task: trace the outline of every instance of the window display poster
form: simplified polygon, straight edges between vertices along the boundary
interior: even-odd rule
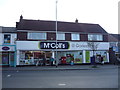
[[[58,55],[61,60],[61,57],[66,57],[66,63],[69,64],[72,62],[70,61],[74,61],[74,63],[79,64],[79,63],[83,63],[83,52],[81,51],[70,51],[66,52],[58,52]]]
[[[74,63],[78,63],[76,64],[81,63],[83,62],[83,54],[80,50],[80,52],[76,52],[74,59]]]
[[[86,51],[86,63],[90,63],[90,51]]]

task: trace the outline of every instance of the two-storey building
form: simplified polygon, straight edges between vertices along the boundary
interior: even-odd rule
[[[79,23],[77,19],[75,22],[66,22],[58,21],[57,24],[57,36],[56,38],[56,34],[55,21],[37,20],[33,20],[25,19],[24,20],[22,16],[20,17],[20,21],[16,23],[17,35],[17,39],[16,43],[17,47],[17,65],[34,65],[37,61],[38,60],[44,61],[45,59],[45,63],[48,64],[51,57],[56,58],[58,59],[58,63],[61,64],[69,64],[72,60],[76,64],[90,63],[90,57],[94,56],[93,55],[93,54],[97,57],[103,57],[105,62],[109,62],[109,52],[108,33],[98,24],[83,23]],[[94,42],[94,49],[90,46],[90,42]],[[56,41],[57,38],[57,42]],[[57,50],[57,54],[56,52]],[[94,54],[93,52],[94,50]]]
[[[116,60],[120,58],[120,47],[119,49],[120,43],[119,44],[120,38],[120,34],[109,34],[108,39],[108,40],[110,44],[109,57],[110,55],[110,63],[114,63],[115,65],[116,61],[118,61],[118,60]],[[119,61],[120,61],[120,60],[119,60]]]
[[[16,28],[14,27],[4,27],[0,26],[0,65],[5,66],[14,66],[15,68],[16,64],[16,46],[15,41],[17,37],[16,32]]]

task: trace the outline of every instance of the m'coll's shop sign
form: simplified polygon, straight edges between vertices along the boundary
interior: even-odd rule
[[[40,42],[39,44],[39,48],[42,49],[56,49],[57,46],[57,49],[63,49],[76,50],[90,50],[92,49],[88,46],[87,42],[57,42],[57,45],[56,42]],[[97,42],[98,46],[97,45],[97,50],[108,50],[109,48],[109,43],[103,43]],[[103,48],[103,46],[104,46],[104,47]]]
[[[55,48],[60,49],[69,49],[70,46],[68,42],[56,42],[58,43],[54,42],[40,42],[39,44],[39,48],[42,49],[57,49]]]

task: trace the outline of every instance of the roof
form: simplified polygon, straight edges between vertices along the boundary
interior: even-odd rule
[[[66,22],[58,21],[58,31],[67,32],[76,32],[91,33],[108,33],[98,24],[94,24],[82,23],[70,22]],[[51,21],[39,20],[33,20],[23,19],[21,20],[19,21],[21,22],[17,22],[16,26],[17,30],[24,30],[39,31],[55,31],[55,23],[56,25],[55,21]]]
[[[111,34],[113,37],[120,41],[120,34]]]
[[[15,33],[16,32],[16,28],[14,27],[1,27],[2,33]]]
[[[118,38],[115,37],[111,34],[109,34],[108,37],[108,41],[111,42],[118,42]]]

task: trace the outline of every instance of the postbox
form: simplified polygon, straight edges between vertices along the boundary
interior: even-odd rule
[[[61,57],[61,64],[66,64],[66,57]]]

